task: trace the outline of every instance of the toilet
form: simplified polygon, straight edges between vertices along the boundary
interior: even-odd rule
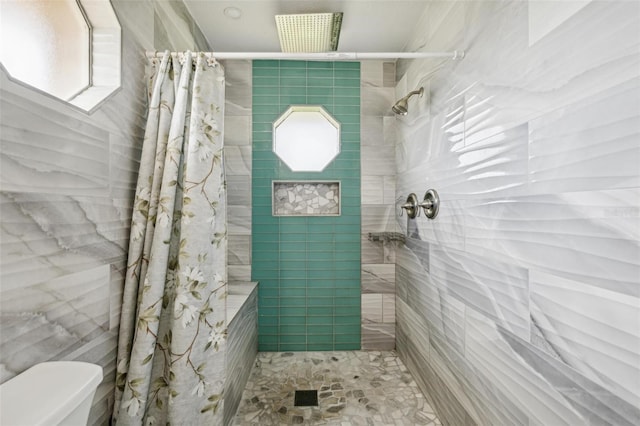
[[[101,367],[90,363],[70,361],[61,361],[57,362],[46,362],[38,364],[0,385],[0,426],[33,426],[37,425],[48,426],[61,425],[86,426],[88,419],[89,413],[95,392],[103,377]]]

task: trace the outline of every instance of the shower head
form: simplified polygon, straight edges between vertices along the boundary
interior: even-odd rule
[[[412,96],[417,94],[422,96],[424,92],[424,88],[420,86],[420,88],[411,92],[407,95],[398,101],[392,106],[392,110],[395,114],[402,115],[407,115],[408,111],[408,99]]]

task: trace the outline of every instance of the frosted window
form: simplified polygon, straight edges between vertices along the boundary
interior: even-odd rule
[[[293,171],[322,171],[340,153],[340,125],[322,106],[302,105],[296,105],[291,107],[273,123],[273,150],[280,159]]]
[[[0,0],[0,61],[12,77],[65,100],[68,100],[90,85],[90,29],[76,0]]]

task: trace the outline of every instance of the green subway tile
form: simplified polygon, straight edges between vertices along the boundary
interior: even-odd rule
[[[253,123],[252,128],[253,126],[253,132],[254,136],[257,132],[268,132],[270,135],[272,131],[272,123]]]
[[[360,70],[358,69],[335,69],[334,72],[334,76],[337,78],[349,78],[357,80],[357,86],[360,86]]]
[[[310,307],[329,306],[333,306],[334,304],[334,298],[332,297],[318,297],[314,298],[311,298],[307,300],[307,305]]]
[[[286,297],[282,296],[282,292],[286,290],[293,290],[291,289],[283,289],[285,288],[281,289],[281,295],[279,299],[279,306],[283,307],[284,306],[296,307],[305,306],[307,301],[305,297]]]
[[[301,77],[303,78],[307,76],[307,72],[305,68],[284,68],[279,70],[280,72],[280,76],[289,78],[290,77],[296,77],[300,78]]]
[[[306,289],[302,288],[282,288],[280,291],[280,298],[303,298],[307,296]],[[300,306],[305,304],[304,300],[295,299],[295,303],[294,306]],[[282,304],[283,306],[287,305],[292,306],[287,304]]]
[[[307,78],[306,84],[310,87],[333,87],[333,79],[331,78]]]
[[[321,306],[323,307],[315,306],[307,306],[307,318],[316,317],[329,318],[332,322],[333,316],[335,311],[333,306]]]
[[[343,335],[343,336],[352,334],[353,335],[357,334],[359,335],[361,327],[362,326],[358,323],[356,324],[348,324],[337,326],[335,328],[336,338],[338,334],[339,335]]]
[[[334,81],[334,85],[335,83],[336,90],[340,90],[340,88],[359,88],[360,84],[359,80],[355,79],[347,78],[335,78]]]
[[[317,334],[319,333],[314,334],[310,332],[307,337],[307,341],[308,345],[327,345],[333,343],[333,334]],[[323,350],[321,349],[309,349],[307,350]]]
[[[259,95],[261,96],[255,95],[253,97],[252,110],[257,106],[276,106],[279,102],[279,97],[276,93],[276,95]]]
[[[307,279],[308,287],[311,288],[335,288],[335,281],[332,279],[315,279],[312,277],[313,273],[309,273],[310,277]]]
[[[310,69],[317,69],[322,68],[333,69],[334,67],[334,62],[324,61],[308,61],[307,64],[307,68]]]
[[[305,291],[307,292],[307,297],[311,298],[322,297],[333,297],[334,295],[334,289],[332,288],[309,288]]]
[[[279,329],[280,331],[279,325],[271,326],[262,325],[260,324],[258,328],[258,331],[260,335],[273,335],[277,336],[279,333]]]
[[[276,86],[253,87],[252,91],[254,96],[256,95],[261,96],[275,96],[277,97],[280,93],[279,89],[276,84]]]
[[[276,263],[280,260],[279,253],[276,251],[264,251],[259,253],[259,261],[264,262],[269,262]],[[265,265],[268,267],[266,268],[271,268],[275,266],[269,265]],[[258,264],[254,264],[258,267],[263,266],[259,264]]]
[[[340,306],[336,306],[334,309],[335,318],[337,318],[341,316],[349,316],[354,315],[354,308],[352,307]]]
[[[253,117],[254,123],[273,123],[279,116],[280,115],[276,113],[256,114],[254,112]]]
[[[264,306],[263,301],[259,299],[259,314],[261,315],[270,316],[279,315],[279,309],[278,305],[274,306]]]
[[[282,319],[287,318],[297,318],[295,317],[281,317],[281,324],[279,327],[280,338],[283,339],[283,335],[287,334],[290,335],[301,335],[301,337],[305,337],[306,327],[304,320],[301,324],[282,324]]]
[[[305,344],[296,344],[282,343],[278,345],[278,347],[277,351],[282,352],[291,352],[302,351],[306,351],[307,345]]]
[[[361,293],[360,289],[348,288],[336,288],[335,291],[335,296],[338,297],[360,297]]]
[[[280,292],[279,289],[275,288],[263,288],[261,282],[258,294],[260,298],[269,297],[276,298],[280,296]]]
[[[361,321],[360,310],[355,309],[348,315],[336,316],[334,322],[336,329],[347,325],[360,327]]]
[[[281,61],[280,62],[280,68],[301,68],[306,69],[307,67],[307,62],[305,61],[293,60],[283,60]]]
[[[310,279],[321,280],[325,280],[334,278],[335,274],[335,271],[331,270],[325,270],[320,268],[312,270],[308,269],[308,276]],[[310,267],[316,265],[309,265]]]
[[[265,344],[259,343],[258,350],[262,352],[275,352],[279,351],[279,345],[277,344]]]
[[[307,104],[308,100],[306,95],[287,95],[285,96],[281,96],[279,105],[287,107],[291,105],[303,105]]]
[[[284,262],[301,262],[305,260],[306,258],[306,254],[305,252],[295,251],[281,251],[280,254],[280,260]]]
[[[311,105],[320,105],[324,107],[329,113],[331,113],[330,109],[331,108],[326,105],[330,105],[332,100],[332,97],[328,95],[307,95],[307,103]]]
[[[354,350],[359,350],[361,349],[359,336],[358,335],[357,341],[355,341],[351,343],[335,343],[332,349],[333,350],[337,351]],[[259,349],[263,351],[268,351],[265,349]]]
[[[307,78],[321,78],[332,79],[334,76],[334,72],[332,68],[321,68],[315,69],[311,68],[313,69],[308,69],[306,72]]]
[[[360,69],[360,62],[359,62],[358,62],[338,61],[340,62],[335,62],[335,69],[355,69],[359,71]]]
[[[253,69],[252,76],[255,77],[278,77],[280,74],[280,69],[278,68],[268,68],[264,67],[266,68],[258,68],[254,70]]]
[[[280,312],[281,317],[290,316],[302,316],[306,315],[306,308],[304,307],[293,307],[283,306],[285,307],[281,307]]]
[[[279,286],[280,289],[291,288],[301,288],[306,289],[307,287],[306,279],[304,278],[281,278]],[[303,269],[299,270],[306,276],[306,271]],[[281,276],[285,274],[288,271],[281,271]]]
[[[260,343],[271,344],[277,343],[278,339],[278,338],[277,334],[266,334],[263,333],[259,334],[259,341]]]
[[[280,78],[276,76],[277,77],[266,77],[254,76],[252,79],[253,87],[269,87],[276,86],[280,83]]]
[[[307,325],[306,327],[306,331],[308,334],[323,335],[332,335],[333,333],[333,325]]]
[[[307,78],[305,77],[280,77],[279,82],[280,86],[287,87],[306,87],[308,83],[307,82]]]
[[[333,345],[329,343],[308,343],[305,350],[308,351],[329,351],[333,350]]]
[[[336,298],[335,303],[336,306],[349,306],[360,307],[360,303],[361,303],[360,297],[342,297],[340,298]]]
[[[280,61],[276,60],[272,60],[256,59],[255,61],[254,59],[252,64],[253,68],[279,68],[280,66]]]
[[[306,279],[307,272],[305,269],[301,268],[302,269],[288,269],[280,271],[280,276],[281,280],[289,280],[287,279],[294,280],[302,280]]]
[[[326,96],[332,99],[334,89],[331,87],[307,87],[306,90],[306,95],[309,96]]]
[[[334,340],[336,345],[341,344],[353,344],[360,341],[360,334],[337,334],[334,336]]]
[[[334,92],[336,99],[336,103],[343,102],[350,102],[350,104],[354,104],[359,105],[361,104],[360,95],[360,87],[334,87]],[[352,98],[349,100],[346,99],[340,100],[337,98]]]
[[[279,325],[279,318],[274,316],[260,316],[259,319],[259,325],[262,326],[270,326]]]
[[[333,316],[325,315],[319,316],[315,316],[309,313],[309,309],[312,309],[312,308],[307,308],[307,318],[306,316],[307,325],[332,325],[334,321],[333,320]],[[317,309],[318,308],[314,308],[313,309]]]
[[[273,307],[278,307],[280,304],[280,299],[278,298],[268,298],[264,297],[266,298],[260,298],[259,303],[261,308],[262,307],[266,307],[264,308]],[[266,315],[267,313],[265,312],[261,312]]]
[[[280,344],[306,344],[306,337],[304,331],[300,332],[294,333],[288,333],[284,332],[285,334],[280,336]]]
[[[281,316],[280,319],[280,324],[283,325],[300,325],[304,327],[306,323],[306,318],[303,314],[299,316],[285,316],[287,317]]]

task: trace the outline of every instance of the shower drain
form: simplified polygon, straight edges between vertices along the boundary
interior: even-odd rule
[[[296,390],[294,397],[294,406],[302,407],[307,406],[318,406],[318,390]]]

